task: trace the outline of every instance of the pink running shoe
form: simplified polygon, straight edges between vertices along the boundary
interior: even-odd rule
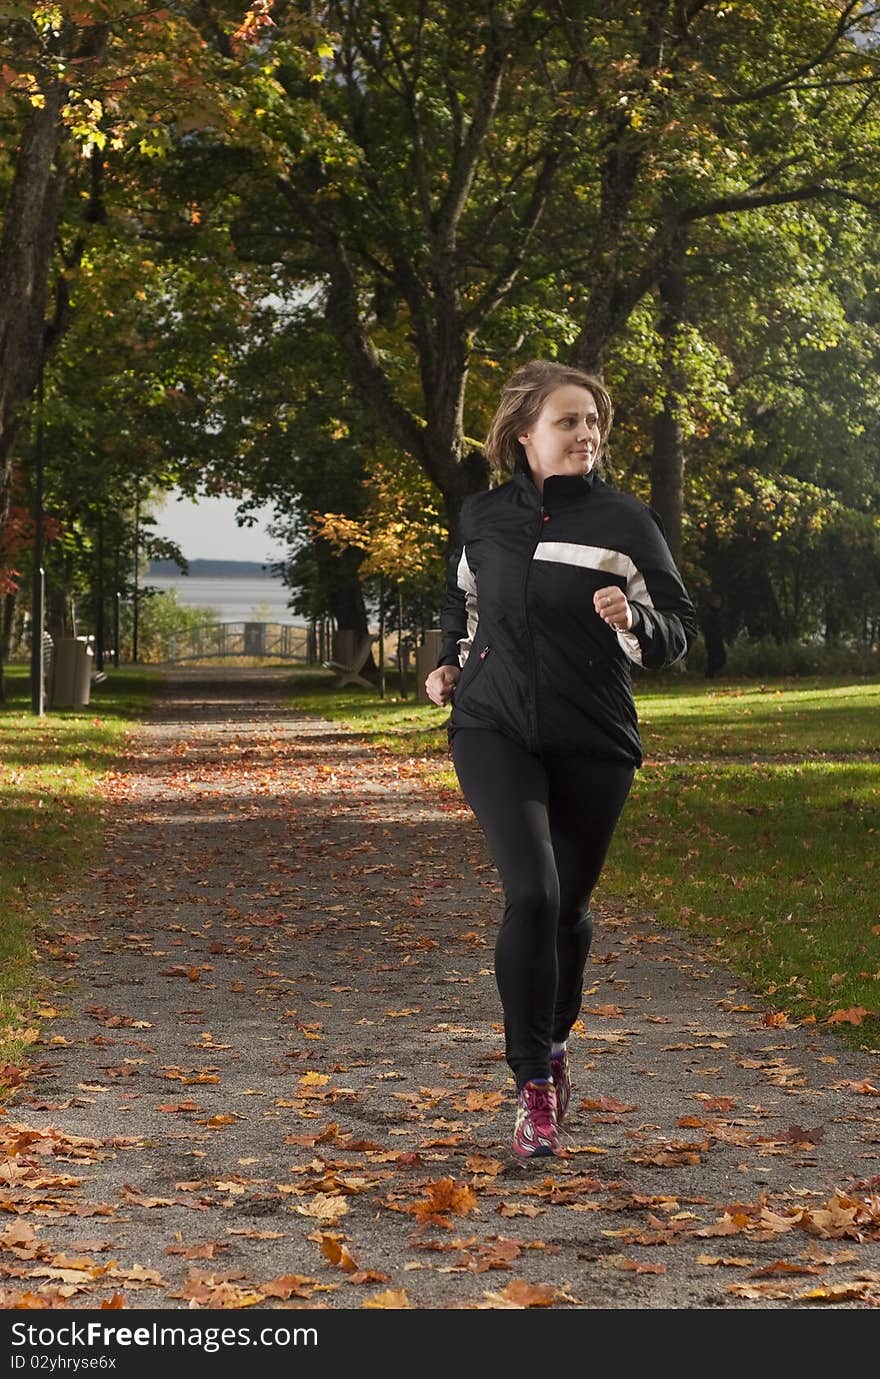
[[[514,1153],[521,1158],[551,1155],[560,1152],[556,1123],[556,1092],[552,1082],[545,1083],[528,1081],[518,1094],[513,1146]]]
[[[571,1094],[571,1083],[570,1064],[568,1054],[565,1050],[557,1056],[551,1056],[550,1063],[550,1068],[552,1080],[556,1092],[557,1112],[556,1118],[557,1125],[561,1125],[569,1105]]]

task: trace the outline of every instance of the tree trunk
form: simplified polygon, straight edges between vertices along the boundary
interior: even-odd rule
[[[64,133],[59,114],[67,92],[57,84],[46,89],[44,106],[34,109],[23,132],[0,245],[0,532],[7,520],[11,496],[11,457],[22,405],[28,401],[37,387],[43,357],[47,288],[64,193],[65,175],[55,162]]]
[[[4,667],[8,661],[11,649],[15,612],[17,597],[17,592],[9,592],[4,595],[0,604],[0,703],[5,702],[6,696],[4,680]]]
[[[340,580],[330,594],[331,609],[338,630],[352,630],[355,634],[355,645],[368,633],[368,621],[362,586],[356,572],[348,578]],[[378,675],[378,669],[372,652],[361,673],[372,679]]]
[[[674,250],[659,277],[660,316],[658,324],[662,353],[663,407],[654,420],[651,465],[651,503],[664,525],[666,539],[676,563],[680,565],[682,550],[682,522],[684,498],[684,452],[681,420],[685,406],[686,380],[679,356],[682,329],[686,318],[685,242],[682,235],[675,243]]]

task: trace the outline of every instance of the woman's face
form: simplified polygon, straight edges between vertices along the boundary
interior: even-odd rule
[[[517,437],[523,446],[534,479],[540,486],[545,478],[553,474],[583,475],[593,468],[600,446],[599,418],[594,397],[590,389],[574,384],[564,384],[548,395],[535,422]]]

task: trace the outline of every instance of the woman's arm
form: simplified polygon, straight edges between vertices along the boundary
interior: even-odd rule
[[[463,666],[471,647],[478,620],[476,580],[467,559],[467,549],[465,539],[467,498],[462,506],[457,539],[451,549],[447,565],[446,597],[441,617],[442,643],[437,666]]]
[[[632,620],[629,630],[617,632],[619,644],[631,660],[649,669],[659,669],[677,662],[686,655],[698,632],[695,610],[665,539],[659,517],[647,508],[638,548],[634,555],[627,579],[626,596]]]

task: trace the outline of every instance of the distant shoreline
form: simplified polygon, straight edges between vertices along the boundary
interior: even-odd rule
[[[143,581],[143,587],[159,593],[171,594],[182,607],[202,609],[223,622],[274,622],[306,625],[288,606],[293,593],[278,576],[267,572],[256,562],[193,561],[187,577],[174,567],[169,573],[158,572],[148,574]],[[233,566],[233,574],[225,573],[223,566]]]
[[[188,571],[185,575],[173,561],[166,559],[154,559],[149,562],[147,577],[158,576],[171,576],[176,578],[261,579],[277,580],[278,576],[272,572],[270,563],[244,561],[201,559],[188,560]]]

